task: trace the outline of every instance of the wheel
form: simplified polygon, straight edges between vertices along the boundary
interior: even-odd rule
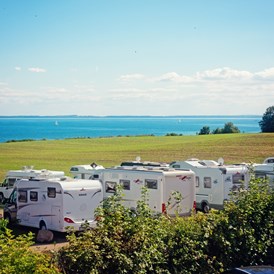
[[[3,203],[4,199],[4,197],[3,193],[0,193],[0,203]]]
[[[47,230],[47,229],[46,225],[44,221],[41,221],[40,224],[40,230]]]
[[[202,209],[204,213],[208,213],[210,209],[209,205],[207,203],[203,203],[202,205]]]

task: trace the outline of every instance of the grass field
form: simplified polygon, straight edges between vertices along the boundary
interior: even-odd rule
[[[24,166],[34,166],[36,170],[44,168],[55,170],[63,170],[68,176],[71,165],[84,164],[95,162],[106,167],[116,165],[125,160],[135,160],[136,156],[140,156],[142,160],[169,162],[177,160],[185,160],[188,158],[211,159],[216,160],[220,157],[224,158],[225,163],[254,162],[260,163],[267,157],[274,156],[274,134],[266,134],[259,133],[255,134],[233,134],[211,135],[183,136],[165,136],[157,137],[151,136],[129,137],[96,138],[86,139],[71,139],[48,141],[39,141],[4,143],[0,143],[0,180],[2,181],[7,171],[13,169],[20,169]]]

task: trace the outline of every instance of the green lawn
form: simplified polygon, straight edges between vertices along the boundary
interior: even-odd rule
[[[70,167],[77,164],[87,164],[95,162],[106,167],[116,165],[125,160],[134,160],[138,155],[143,160],[170,162],[176,160],[184,160],[188,158],[211,159],[216,160],[220,157],[224,158],[225,163],[254,162],[260,163],[267,157],[274,156],[274,134],[266,134],[259,133],[255,134],[233,134],[211,135],[183,136],[166,136],[156,137],[152,136],[132,137],[122,137],[79,139],[71,139],[48,141],[39,141],[4,143],[0,143],[0,180],[2,180],[8,170],[15,169],[20,169],[26,165],[31,165],[38,169],[45,168],[55,170],[63,170],[68,176]]]

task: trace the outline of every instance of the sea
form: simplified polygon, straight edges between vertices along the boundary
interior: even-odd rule
[[[263,117],[256,115],[246,115],[244,116],[106,116],[102,117],[88,116],[0,116],[0,142],[27,140],[58,140],[70,138],[88,138],[103,137],[126,136],[136,136],[147,135],[162,136],[173,133],[180,135],[196,135],[203,126],[209,126],[211,131],[217,128],[223,128],[226,122],[232,122],[243,133],[256,133],[260,132],[259,122]]]

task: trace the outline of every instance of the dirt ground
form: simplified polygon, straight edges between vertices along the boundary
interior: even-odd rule
[[[30,247],[30,249],[36,252],[40,252],[57,251],[64,246],[68,245],[68,242],[61,242],[57,243],[52,243],[48,244],[40,243],[34,244],[34,245]]]
[[[31,246],[31,250],[39,252],[56,251],[57,251],[62,247],[68,245],[68,243],[66,237],[66,233],[56,232],[54,232],[54,237],[52,242],[50,243],[36,243]],[[18,235],[30,233],[31,231],[34,235],[35,238],[38,232],[38,229],[16,225],[11,225],[13,226],[9,226],[15,236]],[[1,207],[0,210],[0,214],[3,214],[1,210]]]
[[[54,238],[52,243],[35,243],[35,244],[31,246],[31,250],[39,252],[56,251],[57,251],[62,247],[68,245],[68,243],[66,239],[66,235],[67,234],[63,233],[54,232]],[[34,233],[36,232],[37,235],[37,231],[32,231]]]

